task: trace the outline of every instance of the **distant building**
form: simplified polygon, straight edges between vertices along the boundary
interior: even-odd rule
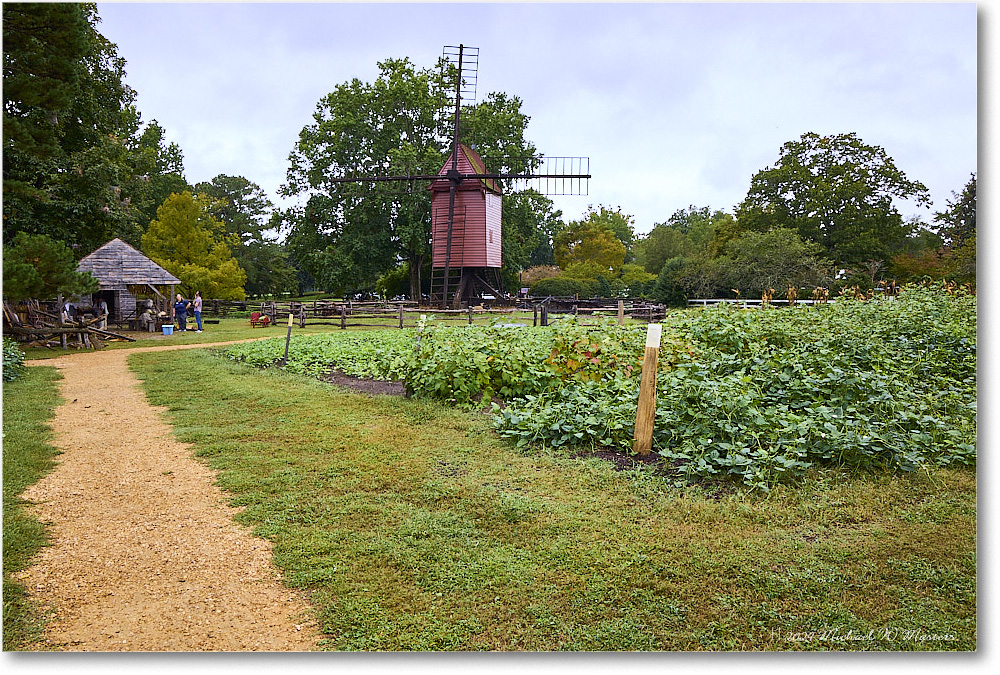
[[[99,282],[101,290],[93,296],[103,298],[108,306],[110,322],[122,323],[136,317],[137,299],[151,299],[157,311],[169,311],[176,286],[180,285],[181,281],[140,252],[117,237],[80,260],[77,268],[78,272],[90,272]]]

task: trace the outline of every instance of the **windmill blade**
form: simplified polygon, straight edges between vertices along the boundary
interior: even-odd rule
[[[591,176],[589,172],[589,157],[553,157],[543,156],[533,169],[519,172],[468,174],[463,174],[461,179],[489,179],[503,181],[510,191],[518,191],[530,188],[544,195],[554,196],[587,195]]]
[[[575,195],[587,195],[589,190],[589,180],[591,176],[589,166],[589,157],[553,157],[543,156],[542,165],[529,174],[514,179],[513,188],[517,190],[521,190],[530,188],[544,195],[556,196]]]
[[[447,68],[446,81],[450,80],[455,83],[447,88],[447,97],[444,110],[442,111],[443,135],[450,137],[455,136],[460,123],[474,129],[474,119],[478,73],[479,48],[462,45],[456,46],[444,46],[442,55],[443,67]]]

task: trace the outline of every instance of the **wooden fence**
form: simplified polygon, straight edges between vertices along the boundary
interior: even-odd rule
[[[436,322],[460,322],[472,325],[478,320],[511,317],[511,322],[516,322],[515,313],[531,310],[533,315],[532,325],[546,326],[553,320],[575,317],[604,315],[618,318],[620,322],[629,319],[651,322],[662,319],[665,315],[665,307],[657,304],[619,301],[615,306],[592,301],[573,304],[574,298],[547,298],[522,304],[517,307],[489,308],[482,306],[469,306],[463,309],[440,309],[420,308],[416,303],[405,301],[383,302],[344,302],[329,300],[302,302],[261,302],[255,303],[211,300],[205,302],[206,315],[224,317],[235,312],[255,312],[270,318],[269,325],[280,325],[286,323],[290,314],[300,327],[308,325],[329,325],[345,329],[351,327],[396,328],[415,327],[422,317],[433,316]]]

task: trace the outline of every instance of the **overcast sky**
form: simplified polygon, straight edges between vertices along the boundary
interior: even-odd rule
[[[183,151],[188,182],[206,181],[221,173],[243,176],[261,186],[275,202],[288,166],[287,157],[321,97],[349,79],[375,80],[380,59],[408,57],[419,67],[433,67],[446,44],[479,47],[478,99],[495,90],[519,96],[530,120],[527,136],[544,155],[589,156],[592,177],[588,196],[554,198],[567,220],[579,217],[590,204],[617,207],[635,216],[637,232],[645,232],[688,205],[731,211],[746,195],[753,174],[777,162],[781,145],[806,133],[857,133],[864,142],[884,148],[908,178],[923,182],[931,191],[933,210],[901,205],[904,214],[920,214],[928,223],[977,168],[977,9],[975,3],[913,4],[566,4],[98,3],[101,33],[119,48],[144,121],[156,119]]]

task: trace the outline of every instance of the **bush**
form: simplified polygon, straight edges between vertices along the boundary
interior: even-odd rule
[[[540,280],[531,286],[531,294],[536,297],[545,296],[566,297],[576,295],[583,297],[592,297],[598,294],[597,281],[586,279],[576,279],[563,276],[559,276]]]
[[[2,369],[3,381],[12,381],[24,373],[24,355],[15,341],[4,336],[3,341],[3,350]]]

